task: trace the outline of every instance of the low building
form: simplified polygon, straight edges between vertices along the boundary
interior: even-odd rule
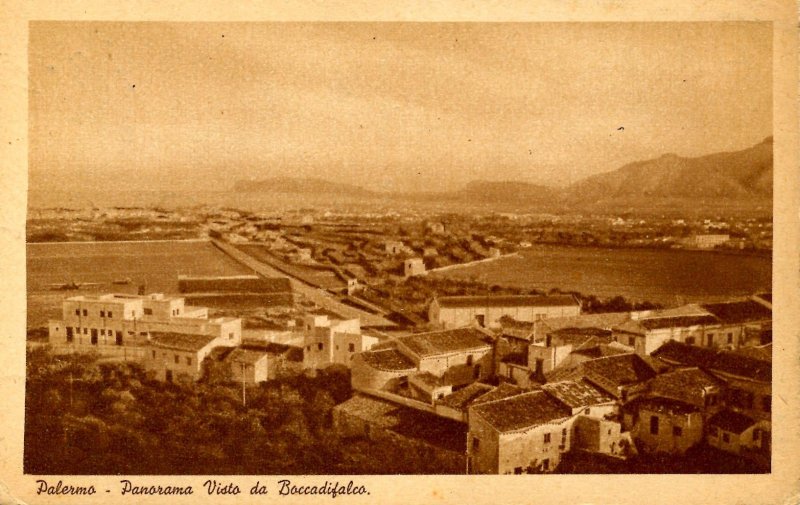
[[[335,364],[344,365],[350,367],[355,354],[366,351],[379,342],[377,337],[362,333],[359,319],[335,319],[324,313],[312,313],[303,317],[302,324],[302,346],[304,353],[304,363],[306,368],[322,369]]]
[[[146,295],[108,294],[94,296],[84,295],[67,298],[62,305],[63,319],[49,322],[49,343],[56,353],[85,352],[95,351],[105,356],[133,360],[143,359],[143,349],[153,332],[163,332],[211,336],[230,341],[234,346],[241,340],[241,320],[237,318],[208,318],[208,309],[186,305],[184,297],[172,297],[157,293]]]
[[[403,253],[405,250],[405,245],[400,241],[395,241],[391,240],[384,243],[385,248],[385,252],[391,255],[395,255]]]
[[[730,236],[727,234],[699,234],[691,237],[686,241],[687,246],[702,249],[712,249],[720,245],[726,244],[730,240]]]
[[[743,414],[758,421],[771,419],[771,394],[772,362],[759,357],[753,357],[739,351],[719,350],[698,347],[678,342],[670,341],[653,353],[653,357],[673,366],[684,367],[698,367],[726,382],[724,402],[727,409]]]
[[[769,461],[771,448],[771,426],[765,421],[758,421],[744,414],[729,410],[722,410],[708,420],[708,433],[707,442],[711,446],[730,453],[763,461]]]
[[[639,396],[625,405],[625,424],[631,424],[631,431],[642,449],[647,452],[658,452],[681,454],[704,440],[706,420],[722,408],[724,382],[698,368],[683,368],[661,374],[648,381]]]
[[[176,333],[166,333],[154,332],[145,346],[143,364],[146,371],[152,372],[157,380],[168,382],[192,382],[201,379],[203,371],[202,362],[215,347],[231,347],[237,343],[211,335],[195,335]]]
[[[426,268],[422,258],[410,258],[405,260],[403,265],[404,271],[404,275],[406,278],[416,276],[426,275]]]
[[[231,379],[235,382],[243,382],[250,385],[300,374],[303,368],[303,354],[300,348],[273,343],[257,344],[249,343],[235,348],[223,358],[223,363],[229,367],[231,374]]]
[[[506,316],[518,321],[526,321],[530,322],[552,317],[576,316],[580,314],[581,308],[579,302],[573,297],[569,295],[545,296],[523,295],[519,296],[462,296],[440,297],[433,300],[430,305],[428,314],[430,323],[446,328],[454,328],[477,324],[484,327],[497,328],[501,326],[501,318]]]
[[[415,380],[418,391],[423,389],[422,381],[430,383],[423,388],[431,391],[462,386],[493,376],[492,347],[493,334],[472,327],[459,329],[415,334],[395,338],[384,347],[356,354],[353,360],[352,373],[352,385],[354,389],[366,392],[383,391],[414,397],[409,388],[410,376],[417,375]]]
[[[549,472],[557,467],[563,454],[569,450],[569,425],[572,415],[569,408],[542,391],[534,391],[470,407],[469,415],[469,432],[467,446],[468,474],[512,474]]]

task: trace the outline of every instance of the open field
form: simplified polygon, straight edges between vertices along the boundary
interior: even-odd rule
[[[546,246],[525,250],[518,256],[432,274],[453,279],[474,280],[494,284],[545,290],[556,288],[604,297],[622,296],[635,301],[648,301],[669,305],[698,301],[717,300],[771,290],[771,257],[695,251]]]
[[[145,284],[147,292],[178,293],[177,278],[178,274],[197,275],[225,275],[248,274],[252,272],[217,249],[208,241],[150,241],[146,242],[95,242],[27,244],[27,275],[28,327],[46,325],[48,319],[60,316],[60,301],[67,297],[80,294],[107,292],[136,293],[140,284]],[[53,291],[49,285],[73,282],[81,283],[104,283],[100,285],[72,291]],[[112,285],[113,280],[131,278],[131,283],[127,285]]]

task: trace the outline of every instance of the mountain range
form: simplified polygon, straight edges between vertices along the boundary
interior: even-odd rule
[[[317,179],[281,177],[261,180],[238,180],[232,189],[238,192],[263,192],[309,194],[347,194],[351,196],[424,200],[455,201],[485,203],[497,202],[539,205],[548,203],[570,206],[588,202],[595,204],[620,201],[653,202],[663,200],[691,202],[703,199],[768,202],[772,195],[773,163],[773,138],[768,136],[761,143],[740,151],[715,153],[700,157],[690,158],[669,154],[653,159],[629,163],[613,171],[593,175],[564,188],[558,188],[517,181],[472,181],[460,190],[448,192],[380,193],[360,186]]]

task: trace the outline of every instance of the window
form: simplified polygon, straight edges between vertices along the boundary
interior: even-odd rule
[[[468,355],[466,361],[466,365],[468,366],[472,366],[473,362],[473,357],[472,355]]]
[[[584,411],[584,414],[589,415],[591,413],[591,409],[587,407]]]
[[[729,433],[725,432],[724,431],[722,436],[723,442],[728,443],[730,442],[730,438]]]
[[[100,334],[101,336],[105,336],[105,329],[100,329]]]
[[[549,433],[545,433],[544,436],[544,443],[550,443],[551,441],[551,434]]]
[[[688,337],[685,339],[685,343],[690,345],[694,345],[695,343],[695,337]]]
[[[481,371],[481,367],[480,365],[476,365],[473,369],[473,378],[477,379],[480,378]]]
[[[472,440],[472,449],[473,451],[477,451],[479,448],[480,440],[476,437],[475,436]]]
[[[80,316],[80,309],[75,309],[75,314],[79,316]]]
[[[714,335],[713,333],[709,333],[707,336],[707,346],[709,347],[713,347],[713,339]]]
[[[566,439],[567,435],[567,429],[565,428],[563,429],[562,430],[562,441]]]
[[[70,343],[73,341],[73,328],[69,327],[67,327],[66,330],[66,340],[69,344]]]
[[[659,432],[659,418],[656,416],[651,416],[650,423],[650,433],[656,436]]]
[[[115,341],[116,345],[120,346],[123,345],[123,339],[121,330],[116,332]],[[109,335],[112,333],[109,329]]]
[[[522,474],[522,467],[515,467],[514,472],[514,474]]]
[[[727,335],[727,342],[728,344],[732,344],[733,342],[733,333],[729,332]]]
[[[771,396],[767,395],[768,396],[763,396],[761,399],[761,406],[763,411],[766,412],[770,412],[771,410]]]
[[[678,426],[673,426],[673,436],[678,437],[682,436],[682,428]]]
[[[150,308],[144,308],[143,310],[145,315],[152,315],[153,313],[152,309]]]
[[[83,312],[83,316],[88,316],[88,311],[87,309],[83,309],[82,314]]]
[[[339,347],[338,343],[335,347],[335,348],[338,352],[339,349]]]
[[[311,348],[311,346],[307,346],[306,349],[306,350],[310,352]]]
[[[153,350],[152,353],[152,358],[155,359],[156,357],[156,351]]]
[[[105,317],[105,312],[106,311],[102,310],[100,312],[100,317],[103,318]]]
[[[544,459],[542,462],[542,470],[546,471],[549,470],[549,459]]]
[[[174,360],[175,364],[179,364],[179,355],[175,354],[177,355],[174,355]]]
[[[354,343],[350,343],[349,342],[348,347],[349,352],[355,352],[355,345]]]
[[[113,318],[113,314],[112,311],[108,311],[107,316],[109,318]]]
[[[630,337],[629,336],[628,341],[629,346],[635,346],[636,341],[635,338],[636,337]]]
[[[135,311],[131,311],[131,317],[134,318],[135,318],[136,314],[135,315]]]
[[[187,366],[191,366],[192,364],[192,359],[190,357],[186,357],[186,364]]]
[[[86,335],[88,334],[88,328],[84,327],[83,330],[83,334]]]
[[[324,344],[320,342],[319,344],[318,342],[318,350],[321,351],[323,350],[324,346]]]

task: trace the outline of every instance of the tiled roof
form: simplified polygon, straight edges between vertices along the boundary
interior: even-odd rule
[[[582,356],[586,356],[592,358],[597,358],[633,352],[633,349],[627,346],[622,345],[615,342],[612,342],[608,344],[601,344],[589,346],[584,345],[577,349],[572,351],[572,354],[578,354]]]
[[[595,387],[582,380],[580,381],[565,381],[545,384],[541,386],[544,391],[571,408],[578,408],[605,403],[613,401],[612,398]]]
[[[614,393],[617,387],[627,385],[640,383],[653,377],[655,373],[651,367],[636,354],[621,354],[613,356],[599,358],[581,363],[585,371],[585,377],[597,385],[604,388],[611,388]]]
[[[702,325],[712,325],[720,323],[714,316],[708,315],[695,315],[693,316],[661,317],[657,318],[638,320],[639,324],[643,327],[648,330],[676,327],[686,327]]]
[[[499,320],[501,327],[501,334],[525,340],[530,340],[534,329],[534,322],[522,321],[518,321],[508,316],[504,315]]]
[[[268,353],[262,350],[246,349],[237,346],[226,358],[226,361],[230,361],[252,365],[267,357]]]
[[[460,351],[466,351],[490,347],[487,334],[476,328],[469,327],[449,330],[408,335],[397,339],[419,357],[426,357]]]
[[[430,387],[434,387],[441,386],[442,382],[441,378],[429,372],[420,372],[409,376],[409,379],[414,379]]]
[[[479,398],[476,399],[474,403],[475,405],[499,400],[524,393],[530,390],[512,384],[506,383],[501,383],[501,384]]]
[[[724,410],[717,413],[710,418],[708,422],[710,426],[716,426],[725,431],[737,434],[740,434],[748,428],[754,425],[755,421],[750,417],[740,413],[728,410]]]
[[[571,345],[576,350],[581,348],[585,348],[602,344],[607,344],[611,342],[611,331],[600,330],[603,334],[589,333],[584,333],[581,331],[575,331],[553,334],[551,334],[551,345],[555,346],[562,345]]]
[[[701,305],[703,308],[715,316],[724,323],[729,324],[739,324],[749,322],[772,320],[772,311],[763,305],[753,300],[743,301]]]
[[[713,360],[717,353],[714,349],[692,345],[670,340],[651,353],[651,356],[671,362],[692,366],[705,366],[710,364]]]
[[[483,383],[475,382],[443,398],[438,402],[446,406],[462,411],[466,411],[469,406],[478,398],[492,390],[492,386]]]
[[[396,349],[390,347],[389,349],[373,350],[361,353],[363,360],[369,365],[376,369],[388,371],[408,371],[416,368],[412,361]]]
[[[721,381],[697,368],[683,368],[658,375],[648,382],[648,395],[676,400],[702,408],[705,404],[704,391],[721,385]]]
[[[570,295],[557,295],[553,296],[531,295],[490,295],[488,296],[455,296],[441,297],[437,299],[440,306],[448,308],[483,307],[520,307],[575,306],[579,305],[576,299]]]
[[[579,328],[592,327],[605,329],[609,329],[630,319],[630,314],[627,312],[617,312],[613,313],[589,314],[582,314],[578,316],[564,317],[549,317],[535,323],[541,326],[542,334],[564,328]]]
[[[752,379],[764,382],[771,382],[772,370],[771,362],[749,356],[733,351],[720,351],[673,341],[669,341],[653,352],[652,356],[671,362],[681,363],[685,365],[701,367],[709,370]]]
[[[636,354],[626,353],[589,360],[568,368],[557,368],[545,374],[548,383],[571,380],[585,379],[612,395],[617,395],[618,387],[640,383],[650,379],[656,374],[650,365]]]
[[[499,432],[509,432],[523,429],[565,418],[571,415],[571,410],[542,391],[535,391],[528,393],[524,393],[499,400],[472,406],[470,414],[477,413]]]
[[[652,398],[640,397],[626,404],[626,409],[634,408],[638,410],[645,409],[649,411],[677,415],[682,415],[697,412],[698,408],[692,405],[673,399],[656,397]]]
[[[196,352],[202,349],[214,341],[217,337],[208,335],[195,335],[167,332],[152,332],[149,344],[153,346],[184,351]]]
[[[717,355],[712,363],[707,367],[712,370],[722,372],[740,377],[745,377],[764,382],[771,382],[772,378],[772,363],[770,362],[735,353],[730,351],[721,351]]]

